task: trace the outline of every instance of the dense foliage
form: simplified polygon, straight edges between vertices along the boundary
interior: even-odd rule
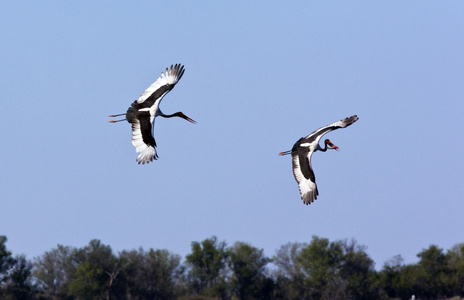
[[[409,299],[413,295],[418,299],[441,299],[453,296],[464,297],[464,244],[459,244],[445,252],[434,244],[418,253],[418,264],[405,265],[400,256],[393,257],[379,272],[375,270],[373,261],[356,241],[330,241],[324,238],[313,237],[310,243],[288,243],[277,250],[274,258],[266,257],[262,250],[243,242],[237,242],[230,246],[214,237],[198,242],[192,242],[192,250],[183,263],[180,256],[166,250],[142,249],[125,251],[115,254],[110,246],[102,244],[99,240],[91,240],[87,246],[77,248],[61,245],[30,261],[23,255],[14,256],[6,247],[7,238],[0,235],[0,299],[182,299],[186,300],[201,299]]]

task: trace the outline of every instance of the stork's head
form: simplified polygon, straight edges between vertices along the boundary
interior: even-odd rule
[[[324,142],[326,146],[327,145],[329,146],[328,149],[336,149],[334,150],[339,151],[339,148],[335,145],[328,139],[327,138]]]
[[[194,123],[198,123],[196,121],[190,118],[183,113],[182,112],[178,112],[174,114],[174,115],[184,119],[190,122],[196,124]]]

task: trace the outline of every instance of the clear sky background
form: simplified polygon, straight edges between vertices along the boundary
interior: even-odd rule
[[[214,235],[230,244],[241,240],[263,249],[268,257],[287,242],[310,242],[313,235],[333,240],[354,238],[375,261],[377,269],[398,253],[409,263],[417,262],[416,254],[433,243],[446,250],[464,241],[464,161],[463,157],[464,69],[464,1],[73,1],[1,1],[0,6],[0,169],[0,233],[8,237],[7,248],[33,259],[59,244],[80,247],[97,238],[117,251],[139,248],[165,249],[183,256],[191,252],[191,241],[201,241]],[[198,122],[195,126],[181,119],[157,119],[155,130],[159,160],[147,165],[137,165],[129,123],[108,124],[108,114],[122,113],[170,64],[183,63],[187,72],[161,105],[165,114],[181,111]],[[315,129],[355,114],[361,119],[352,126],[326,134],[341,150],[315,153],[312,160],[320,195],[314,204],[303,206],[291,168],[291,158],[276,155]]]

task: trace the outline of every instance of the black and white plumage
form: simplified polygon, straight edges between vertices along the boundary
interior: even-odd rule
[[[182,118],[192,123],[197,122],[180,112],[169,115],[165,115],[161,110],[159,106],[164,96],[171,91],[183,75],[185,70],[183,65],[177,64],[165,70],[157,80],[146,89],[139,98],[132,103],[125,114],[111,115],[108,117],[113,117],[125,115],[125,119],[114,121],[109,121],[113,123],[125,120],[132,124],[132,143],[138,155],[137,162],[144,164],[157,159],[156,144],[154,137],[154,121],[156,117],[160,116],[165,118],[178,117]]]
[[[318,191],[314,173],[311,166],[311,157],[314,152],[319,151],[325,152],[328,149],[334,149],[338,151],[338,146],[333,145],[331,141],[327,139],[324,142],[325,146],[323,149],[319,144],[319,140],[327,133],[336,129],[348,127],[359,119],[356,115],[355,115],[320,128],[305,137],[300,138],[294,145],[291,150],[279,153],[279,155],[283,155],[292,154],[292,164],[294,176],[299,186],[300,193],[304,204],[308,205],[317,199]]]

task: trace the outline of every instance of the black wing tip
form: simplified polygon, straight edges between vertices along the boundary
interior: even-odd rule
[[[354,116],[348,117],[346,118],[341,121],[345,124],[344,128],[345,127],[349,126],[359,120],[359,117],[356,115],[352,115]]]
[[[180,80],[182,77],[185,71],[184,65],[180,64],[182,63],[178,63],[174,65],[169,66],[171,67],[166,68],[166,72],[165,70],[166,75],[168,74],[172,74],[177,77],[177,80]]]
[[[185,65],[182,65],[179,70],[178,73],[178,79],[179,81],[182,77],[185,71],[184,66]]]
[[[351,120],[349,121],[355,122],[360,119],[359,118],[357,115],[354,115],[350,117],[345,118],[347,119],[345,120]]]

